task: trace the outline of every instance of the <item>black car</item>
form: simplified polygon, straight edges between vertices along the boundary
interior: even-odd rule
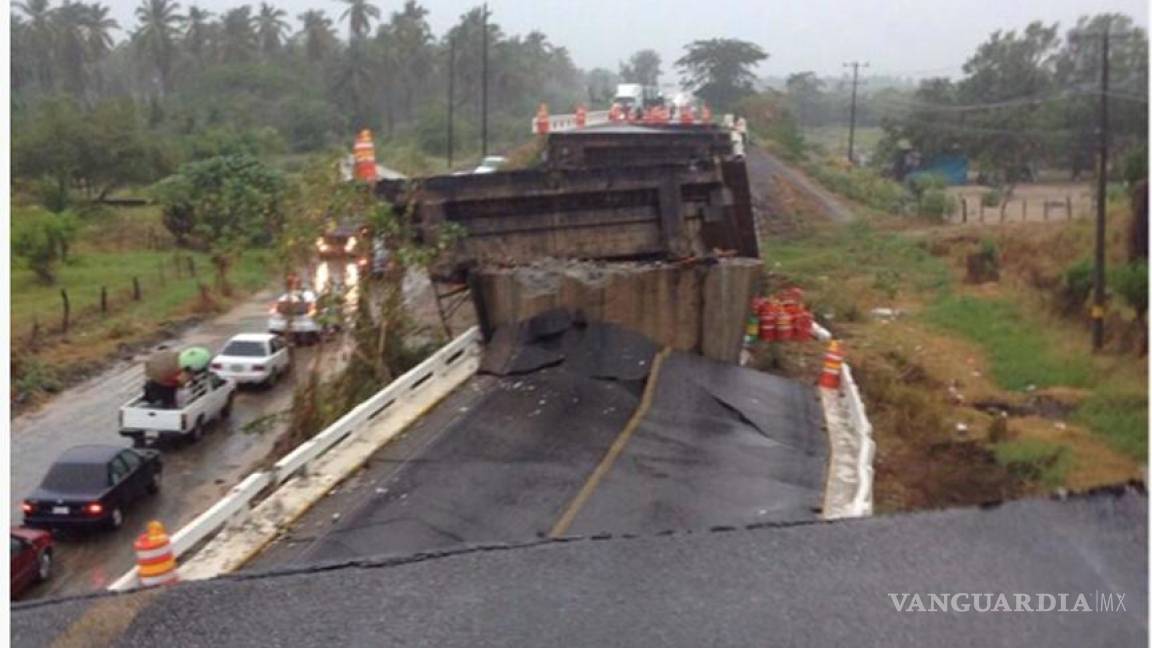
[[[118,528],[123,522],[123,511],[138,499],[159,492],[159,478],[162,468],[159,451],[102,445],[84,445],[69,448],[54,463],[40,485],[22,503],[25,526],[39,528],[70,528],[97,527]]]

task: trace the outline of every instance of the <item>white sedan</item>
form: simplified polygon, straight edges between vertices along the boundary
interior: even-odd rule
[[[316,320],[317,295],[310,290],[305,289],[284,294],[271,308],[267,328],[270,333],[291,336],[302,342],[319,342],[322,331],[322,327]]]
[[[283,338],[277,335],[265,333],[253,333],[234,336],[212,360],[210,367],[213,372],[223,377],[232,379],[237,383],[255,383],[269,386],[276,383],[290,368],[290,358],[286,342]]]

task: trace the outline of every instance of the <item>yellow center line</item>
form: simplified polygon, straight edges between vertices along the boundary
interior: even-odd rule
[[[625,426],[581,489],[569,504],[563,514],[550,531],[549,537],[555,538],[561,536],[567,532],[580,510],[619,457],[643,417],[650,407],[662,363],[670,352],[670,348],[666,347],[655,356],[639,405]]]

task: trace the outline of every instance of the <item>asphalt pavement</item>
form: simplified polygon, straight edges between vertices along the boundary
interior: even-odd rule
[[[988,508],[973,508],[816,523],[754,525],[732,530],[505,544],[399,558],[297,568],[274,573],[237,575],[118,597],[17,606],[12,612],[12,646],[45,646],[66,631],[95,637],[108,626],[106,645],[242,646],[391,645],[420,646],[955,646],[1144,646],[1148,640],[1147,496],[1129,489],[1061,500],[1025,500]],[[966,595],[952,611],[901,611],[897,601],[916,594],[928,606],[932,595]],[[1083,593],[1089,611],[1042,611],[1040,595],[1064,596],[1068,610]],[[988,612],[975,596],[1004,594],[1011,611]],[[1017,593],[1030,597],[1027,608],[1019,606]],[[1101,595],[1106,595],[1114,608],[1105,612]]]
[[[482,369],[495,375],[476,376],[371,459],[367,466],[289,527],[288,531],[245,567],[251,571],[288,563],[301,564],[384,555],[399,555],[497,541],[519,541],[556,535],[607,533],[650,533],[779,520],[811,520],[819,517],[827,448],[820,408],[812,388],[788,380],[683,353],[668,354],[633,434],[627,431],[641,401],[658,349],[644,337],[611,325],[573,326],[569,317],[540,317],[518,331],[499,330],[487,349]],[[615,445],[620,452],[606,460]]]
[[[134,565],[133,540],[150,519],[159,519],[172,531],[193,519],[247,475],[266,456],[287,425],[283,414],[290,410],[295,373],[271,389],[244,389],[237,391],[231,418],[211,425],[203,440],[196,445],[164,448],[161,493],[126,511],[124,525],[119,531],[58,537],[53,578],[27,592],[26,598],[81,593],[102,590]],[[41,409],[12,420],[10,486],[10,524],[20,524],[20,501],[38,484],[56,457],[67,447],[84,444],[130,445],[130,441],[119,435],[119,408],[142,391],[144,353],[131,361],[118,364],[54,398]],[[266,331],[268,310],[279,292],[267,289],[252,296],[226,313],[191,328],[167,343],[176,346],[200,345],[216,351],[236,333]],[[316,286],[347,272],[322,262],[310,273]],[[296,370],[310,366],[316,348],[296,348]],[[339,341],[329,341],[324,366],[329,370],[340,361],[330,349]],[[413,284],[412,290],[424,288]]]

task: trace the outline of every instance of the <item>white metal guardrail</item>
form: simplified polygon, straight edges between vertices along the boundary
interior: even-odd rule
[[[466,357],[477,353],[483,339],[478,327],[473,327],[353,409],[327,428],[295,449],[276,463],[270,472],[254,472],[231,489],[226,496],[171,536],[173,554],[177,559],[233,522],[244,518],[266,489],[278,487],[293,476],[306,471],[308,466],[333,448],[368,428],[375,419],[405,400],[421,392],[453,369]],[[135,566],[107,588],[113,591],[122,591],[140,586]]]
[[[843,361],[841,370],[840,403],[847,415],[847,420],[856,454],[853,459],[855,483],[855,492],[850,502],[840,510],[830,513],[835,517],[869,517],[873,511],[873,491],[875,444],[872,436],[873,428],[867,417],[866,409],[848,363]],[[831,332],[814,322],[813,330],[818,340],[827,341],[832,339]]]

